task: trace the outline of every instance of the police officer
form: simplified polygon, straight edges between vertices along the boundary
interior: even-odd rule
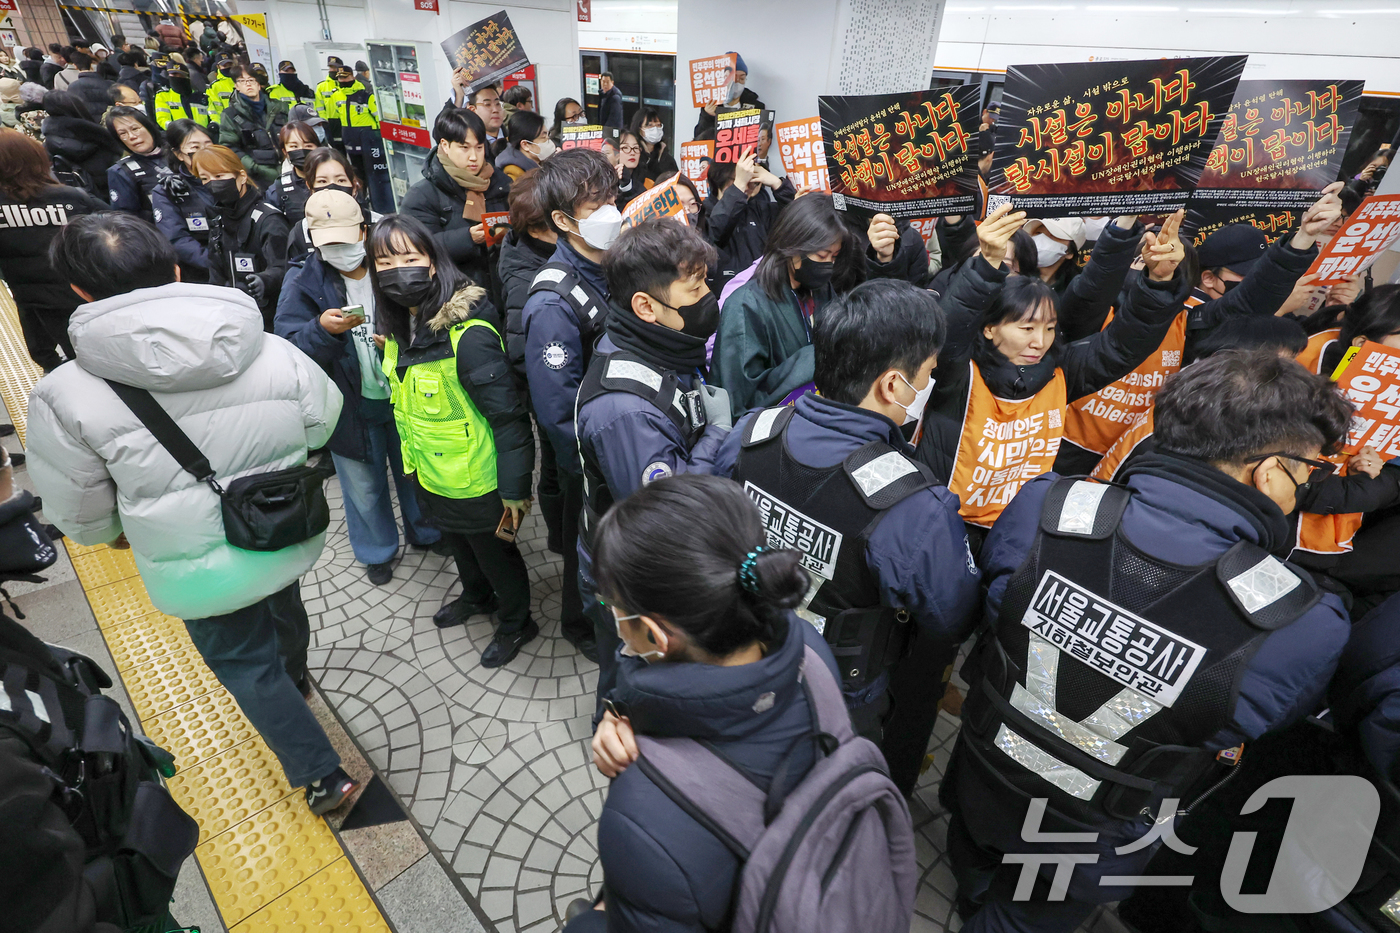
[[[1048,474],[1026,485],[994,525],[980,556],[988,582],[985,630],[963,674],[972,686],[962,711],[963,727],[940,793],[951,817],[948,844],[965,931],[1071,931],[1100,903],[1124,899],[1163,840],[1180,852],[1172,816],[1226,777],[1256,739],[1316,711],[1348,636],[1350,623],[1338,598],[1320,591],[1307,573],[1270,555],[1289,546],[1288,521],[1301,488],[1321,475],[1319,457],[1344,441],[1352,407],[1327,380],[1270,351],[1227,350],[1171,376],[1155,399],[1156,450],[1133,461],[1115,486]],[[1036,882],[1029,900],[1014,895],[1020,879]],[[1069,877],[1058,884],[1059,900],[1045,887],[1063,868]]]
[[[706,343],[717,325],[720,304],[705,282],[706,271],[716,255],[713,247],[689,227],[670,219],[652,219],[625,231],[608,251],[603,264],[611,299],[604,332],[593,354],[578,393],[575,424],[584,480],[584,506],[579,522],[579,584],[583,605],[591,614],[596,601],[592,579],[592,530],[611,505],[652,481],[683,472],[713,473],[716,457],[731,424],[727,391],[705,384]],[[600,665],[598,696],[605,697],[613,686],[618,639],[612,620],[596,612],[594,630]]]
[[[932,293],[900,280],[869,281],[828,305],[813,323],[814,381],[821,395],[805,394],[792,406],[767,409],[743,419],[725,443],[725,461],[738,454],[733,474],[759,506],[771,546],[802,549],[814,586],[799,614],[820,629],[836,655],[854,728],[882,746],[895,784],[908,796],[916,783],[957,646],[971,632],[979,594],[979,573],[971,560],[956,498],[916,461],[901,428],[918,420],[933,386],[932,373],[945,336],[945,319]]]
[[[313,102],[315,98],[315,92],[310,88],[298,77],[294,63],[289,60],[284,60],[278,63],[278,71],[279,85],[289,91],[297,102],[308,103]]]
[[[232,76],[236,63],[227,56],[222,56],[217,64],[217,77],[210,83],[206,92],[207,118],[209,124],[217,124],[228,105],[235,88]]]
[[[337,56],[327,56],[327,77],[319,82],[314,91],[314,105],[317,115],[328,121],[332,119],[332,99],[339,90],[338,76],[344,65],[343,60]]]
[[[525,335],[525,368],[537,422],[553,448],[559,468],[564,520],[562,540],[564,563],[561,617],[561,632],[587,657],[596,660],[596,644],[591,617],[585,614],[578,588],[577,522],[583,506],[583,483],[574,423],[575,402],[596,341],[601,334],[608,306],[607,282],[599,262],[620,233],[621,217],[614,204],[617,193],[617,173],[600,153],[580,148],[555,155],[538,168],[537,190],[559,243],[552,257],[537,273],[521,314]]]
[[[327,100],[328,112],[327,117],[333,142],[349,154],[349,146],[354,144],[357,153],[362,144],[357,134],[349,131],[357,127],[378,128],[377,103],[373,93],[356,79],[353,71],[347,66],[342,66],[336,76],[337,89]]]
[[[202,98],[193,91],[190,77],[188,71],[177,68],[168,71],[169,87],[158,92],[154,97],[155,117],[158,126],[163,130],[173,121],[181,119],[192,120],[202,126],[208,126],[209,121],[207,96]]]

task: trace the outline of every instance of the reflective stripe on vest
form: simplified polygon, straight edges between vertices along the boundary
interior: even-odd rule
[[[984,381],[975,361],[968,361],[971,369],[970,388],[956,456],[948,488],[960,498],[960,514],[965,522],[989,528],[1023,484],[1051,470],[1061,442],[1067,394],[1064,370],[1057,368],[1051,381],[1032,397],[1020,400],[1001,399],[993,394]]]
[[[1306,346],[1296,357],[1297,362],[1305,367],[1311,372],[1320,373],[1323,358],[1329,345],[1338,339],[1340,335],[1340,328],[1332,328],[1314,334],[1309,338]]]
[[[1095,467],[1091,474],[1096,479],[1111,480],[1137,447],[1153,435],[1155,428],[1155,406],[1150,406],[1147,410],[1137,416],[1134,422],[1114,443]]]
[[[1166,378],[1180,370],[1186,339],[1187,312],[1183,310],[1173,321],[1159,348],[1150,355],[1132,372],[1093,394],[1077,400],[1070,405],[1067,414],[1064,434],[1067,441],[1094,453],[1105,454],[1142,412],[1146,411]],[[1111,311],[1104,325],[1105,329],[1114,318]]]
[[[416,474],[420,484],[430,492],[452,499],[475,498],[497,490],[496,449],[492,428],[473,403],[458,379],[456,353],[461,336],[472,326],[484,326],[499,338],[499,333],[486,321],[474,319],[451,326],[450,335],[452,356],[409,366],[402,382],[397,372],[399,349],[396,339],[389,337],[384,348],[383,371],[389,383],[396,426],[399,432],[405,474]]]

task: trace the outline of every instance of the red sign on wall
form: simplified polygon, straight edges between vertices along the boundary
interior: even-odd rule
[[[430,134],[426,129],[406,126],[385,121],[380,123],[381,136],[385,139],[395,142],[407,144],[426,149],[431,148],[432,144]]]
[[[422,11],[430,11],[440,15],[439,0],[414,0],[415,9]]]
[[[0,11],[13,11],[18,12],[17,4],[17,0],[0,0]],[[580,0],[581,7],[584,4],[585,0]]]
[[[577,10],[577,17],[579,22],[591,22],[591,0],[576,0]]]

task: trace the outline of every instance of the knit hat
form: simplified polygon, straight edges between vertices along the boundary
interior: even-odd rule
[[[742,56],[735,52],[731,51],[725,54],[734,54],[736,57],[736,70],[748,74],[748,69]]]

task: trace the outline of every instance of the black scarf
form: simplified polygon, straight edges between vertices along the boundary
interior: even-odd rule
[[[1289,544],[1291,536],[1289,520],[1274,502],[1258,490],[1234,479],[1204,461],[1158,449],[1133,460],[1121,479],[1126,480],[1137,474],[1156,476],[1177,483],[1223,504],[1247,519],[1259,535],[1259,545],[1272,553]]]
[[[610,304],[605,331],[619,349],[629,352],[656,366],[683,374],[687,374],[704,368],[706,361],[706,340],[681,333],[659,324],[644,321],[630,310],[624,310]]]
[[[1063,337],[1057,334],[1056,340],[1038,363],[1028,366],[1018,366],[992,345],[980,332],[974,339],[973,358],[977,362],[983,379],[996,396],[1011,399],[1023,399],[1035,395],[1051,381],[1060,362],[1059,348]]]

